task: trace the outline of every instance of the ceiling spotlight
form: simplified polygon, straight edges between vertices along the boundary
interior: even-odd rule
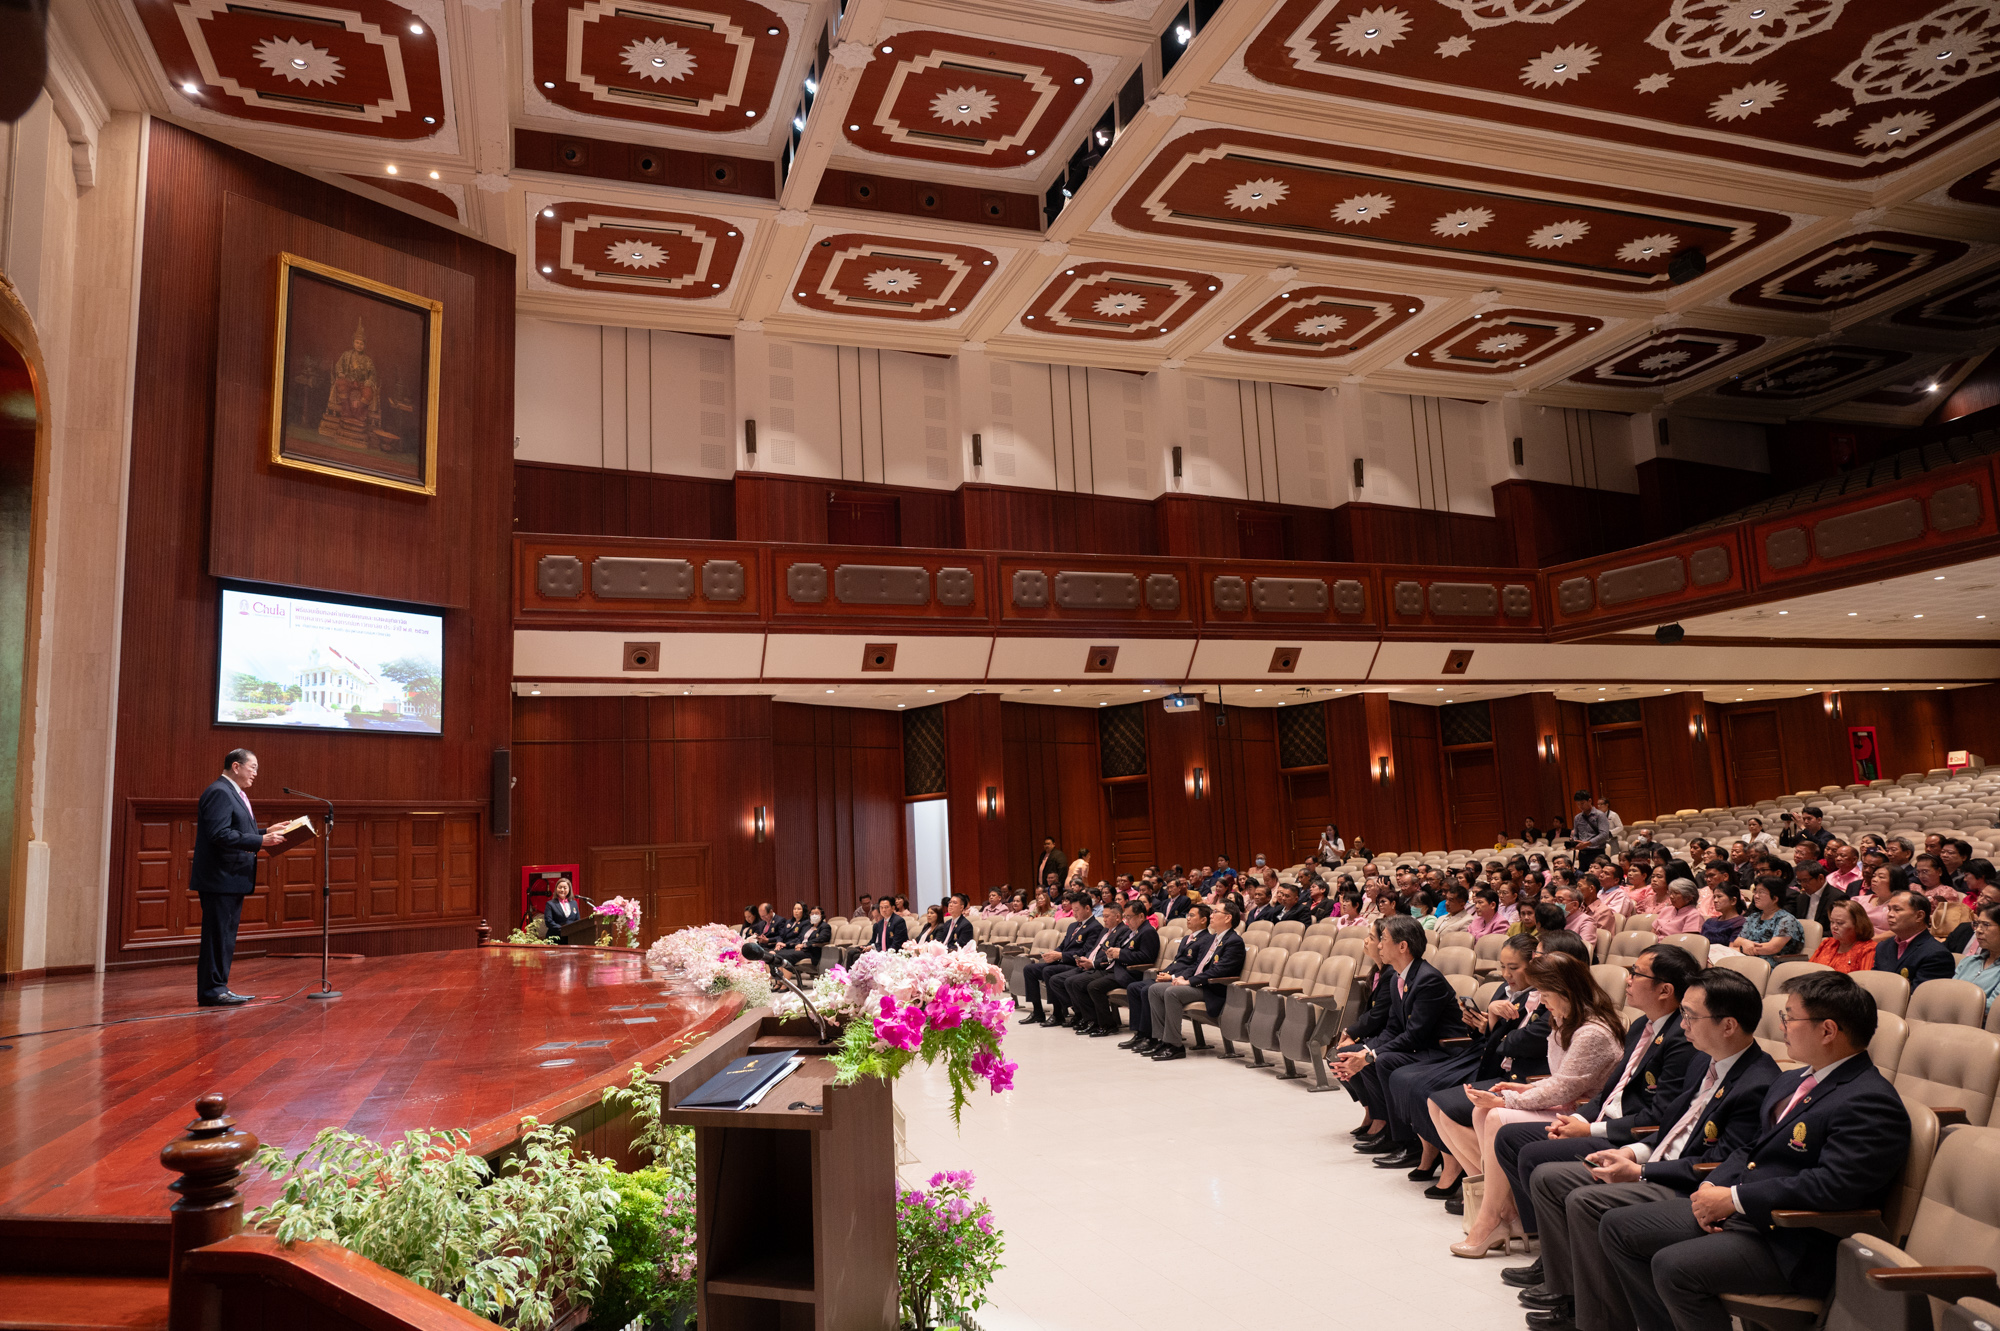
[[[936,692],[936,688],[927,688],[926,692],[932,694]]]
[[[392,163],[386,166],[386,173],[392,176],[398,174],[398,167]]]
[[[825,689],[825,693],[829,694],[833,694],[836,690],[832,688]]]
[[[1777,612],[1780,616],[1785,616],[1789,614],[1789,611],[1781,610]]]
[[[992,261],[991,259],[982,261],[982,266],[991,266]]]
[[[422,36],[424,30],[421,24],[413,23],[410,26],[410,32],[414,35]]]
[[[181,84],[181,90],[186,94],[192,96],[197,94],[199,90],[197,85],[190,82]]]
[[[546,89],[552,90],[556,86],[554,82],[545,80],[542,86]]]
[[[664,67],[666,62],[664,57],[653,57],[652,64],[656,67]]]
[[[1554,72],[1565,72],[1568,66],[1566,61],[1553,65]]]
[[[1073,77],[1073,84],[1078,85],[1082,85],[1086,82],[1085,78],[1081,76]]]
[[[971,109],[970,104],[964,103],[960,103],[957,109],[961,112],[969,112]]]
[[[1922,618],[1925,616],[1921,613],[1917,613],[1913,615],[1913,618]]]
[[[893,47],[885,44],[878,49],[885,54],[893,53]]]
[[[530,692],[532,696],[540,696],[540,689],[531,689]]]
[[[548,274],[552,273],[552,266],[546,265],[541,266],[541,273]]]
[[[1935,575],[1933,580],[1938,581],[1946,580],[1945,575]]]
[[[429,171],[429,178],[433,180],[440,180],[440,173],[436,170]]]
[[[1939,391],[1940,385],[1934,382],[1927,386],[1926,391],[1933,393]]]
[[[803,298],[807,295],[805,291],[800,291],[796,293],[798,297]]]
[[[290,62],[294,68],[303,69],[307,67],[307,62],[302,58],[295,58]]]
[[[1847,612],[1847,617],[1856,617],[1858,614],[1858,612]]]
[[[1366,30],[1363,35],[1367,38],[1374,38],[1379,35],[1380,29],[1379,28],[1370,28]]]
[[[542,210],[542,217],[553,219],[556,213],[553,208],[546,208]]]
[[[799,116],[794,116],[792,123],[795,130],[802,131],[805,127],[803,118]]]
[[[720,289],[722,284],[718,283],[711,283],[711,289]]]
[[[745,111],[746,118],[755,118],[757,114],[756,110],[752,109]]]
[[[1057,687],[1053,689],[1053,692],[1058,693],[1063,691],[1061,687]]]
[[[425,124],[436,124],[436,118],[432,116],[425,116],[423,119]]]
[[[857,124],[850,124],[847,129],[851,132],[858,132],[861,127]]]
[[[1031,148],[1027,150],[1026,155],[1030,157],[1036,155],[1037,150]]]
[[[774,36],[780,35],[780,29],[774,26],[767,28],[767,35]]]
[[[804,87],[807,93],[816,95],[818,88],[816,80],[809,76],[804,81]]]
[[[897,706],[898,708],[902,708],[907,705],[903,703],[898,703]]]

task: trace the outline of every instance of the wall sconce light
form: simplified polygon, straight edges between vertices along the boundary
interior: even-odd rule
[[[1843,710],[1839,693],[1835,691],[1829,691],[1823,695],[1823,703],[1826,714],[1837,716],[1841,715]]]
[[[755,806],[753,813],[754,840],[758,844],[762,844],[766,841],[767,829],[767,806]]]
[[[1195,767],[1193,771],[1192,784],[1193,797],[1198,800],[1204,799],[1206,791],[1205,772],[1202,767]]]
[[[1388,756],[1384,755],[1378,757],[1376,761],[1376,778],[1379,783],[1385,783],[1389,780],[1391,764]]]
[[[1541,746],[1543,761],[1547,764],[1553,764],[1557,761],[1556,738],[1553,734],[1544,734],[1542,738]]]
[[[989,820],[997,818],[998,794],[997,786],[987,786],[985,792],[985,815]]]
[[[1706,736],[1705,714],[1695,714],[1691,719],[1689,725],[1691,736],[1697,742],[1705,742]]]

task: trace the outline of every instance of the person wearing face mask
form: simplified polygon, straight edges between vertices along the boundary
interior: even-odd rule
[[[815,905],[806,914],[788,945],[775,954],[789,971],[804,962],[818,968],[822,948],[831,942],[831,927],[820,908]]]

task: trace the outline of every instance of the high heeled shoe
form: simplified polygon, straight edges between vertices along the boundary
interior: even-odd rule
[[[1486,1241],[1471,1241],[1450,1245],[1450,1253],[1457,1257],[1469,1259],[1482,1259],[1492,1252],[1497,1251],[1504,1253],[1511,1253],[1512,1235],[1503,1228]]]

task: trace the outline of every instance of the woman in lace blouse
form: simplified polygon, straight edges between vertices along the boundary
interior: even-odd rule
[[[1622,1056],[1625,1032],[1618,1008],[1593,979],[1586,964],[1564,952],[1539,955],[1529,965],[1528,977],[1550,1014],[1551,1034],[1546,1051],[1551,1075],[1533,1084],[1502,1082],[1487,1090],[1464,1088],[1474,1108],[1475,1159],[1460,1157],[1468,1172],[1484,1171],[1483,1198],[1467,1227],[1467,1241],[1450,1247],[1453,1255],[1479,1259],[1492,1250],[1509,1248],[1518,1214],[1504,1172],[1483,1170],[1492,1157],[1494,1134],[1507,1123],[1530,1121],[1551,1122],[1597,1094]],[[1472,1188],[1465,1195],[1468,1213],[1472,1213]]]

